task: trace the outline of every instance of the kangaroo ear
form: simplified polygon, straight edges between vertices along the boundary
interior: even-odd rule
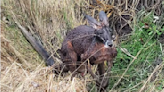
[[[104,11],[100,11],[99,15],[99,19],[101,23],[102,27],[104,25],[109,26],[108,19],[108,18]]]
[[[88,21],[89,25],[96,29],[98,29],[98,28],[101,24],[100,23],[96,21],[96,19],[88,15],[85,16]]]

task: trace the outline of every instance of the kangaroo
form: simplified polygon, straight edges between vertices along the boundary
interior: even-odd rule
[[[105,13],[102,10],[99,14],[100,23],[96,21],[97,20],[88,15],[86,17],[89,22],[89,24],[92,26],[81,25],[75,28],[67,33],[66,37],[63,42],[62,45],[61,49],[57,49],[59,50],[56,52],[60,53],[60,54],[62,61],[68,65],[70,71],[73,72],[76,70],[77,61],[79,61],[81,60],[80,56],[85,52],[90,52],[90,50],[94,45],[94,44],[98,42],[107,43],[106,47],[113,44],[112,39],[112,31],[109,27],[109,25],[107,21],[107,17]]]
[[[113,44],[112,35],[112,31],[109,27],[108,19],[104,11],[100,11],[99,16],[100,23],[96,21],[97,20],[88,15],[86,17],[90,25],[91,26],[81,25],[68,32],[62,44],[62,47],[57,51],[60,55],[61,58],[63,62],[66,66],[67,67],[67,71],[71,71],[73,73],[72,75],[74,78],[75,74],[80,73],[84,74],[85,70],[85,66],[87,66],[87,70],[92,76],[94,78],[96,77],[91,70],[88,64],[88,62],[84,62],[88,60],[89,60],[89,64],[93,65],[98,64],[98,70],[100,75],[103,75],[105,72],[103,63],[106,59],[109,63],[109,68],[110,66],[109,72],[110,70],[112,65],[112,61],[113,59],[117,54],[117,50],[114,48],[112,48]],[[107,81],[105,80],[104,80],[105,82],[100,89],[106,88],[108,84],[108,80],[106,77]],[[97,81],[97,85],[101,85],[101,83]],[[101,77],[99,81],[103,80]],[[100,51],[96,51],[99,50],[100,48]]]

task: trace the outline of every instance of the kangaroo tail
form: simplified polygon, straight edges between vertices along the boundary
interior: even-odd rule
[[[21,26],[21,24],[19,22],[15,21],[15,22],[20,30],[21,30],[22,33],[32,46],[39,54],[44,60],[47,66],[52,66],[55,62],[53,58],[52,57],[51,58],[49,54],[37,40],[33,37],[31,33],[27,31],[25,27]]]

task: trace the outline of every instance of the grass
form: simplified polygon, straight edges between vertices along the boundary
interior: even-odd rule
[[[164,34],[163,20],[164,14],[162,13],[158,20],[154,23],[154,17],[159,13],[157,9],[161,10],[164,8],[158,8],[162,3],[158,5],[154,4],[154,8],[147,10],[145,9],[137,10],[137,5],[141,4],[139,0],[137,1],[133,0],[129,3],[112,0],[107,0],[99,7],[92,7],[90,10],[88,1],[82,0],[62,0],[62,2],[59,0],[39,0],[2,0],[1,9],[2,7],[1,30],[1,91],[4,92],[16,91],[17,92],[30,91],[41,92],[39,91],[60,92],[80,92],[78,91],[87,92],[88,88],[92,92],[96,92],[96,86],[92,79],[89,75],[85,76],[85,80],[81,78],[76,78],[72,81],[70,81],[70,73],[66,74],[65,77],[60,76],[56,77],[56,75],[51,72],[51,68],[44,65],[44,62],[22,35],[20,31],[16,26],[13,20],[13,15],[15,15],[19,22],[24,26],[37,38],[42,41],[43,44],[47,51],[52,54],[59,48],[60,48],[67,31],[69,31],[73,28],[80,25],[85,24],[82,13],[89,14],[96,17],[96,11],[102,9],[106,9],[109,4],[113,5],[115,9],[113,12],[113,16],[109,17],[113,20],[111,25],[115,25],[115,21],[121,19],[123,15],[129,15],[133,17],[133,21],[128,21],[128,23],[132,29],[132,31],[130,34],[122,35],[119,38],[120,42],[117,46],[118,54],[114,61],[114,65],[112,68],[109,85],[106,91],[117,92],[139,92],[159,92],[163,90],[164,86],[164,61],[164,44],[163,40]],[[147,2],[153,2],[153,0],[147,0]],[[152,3],[147,6],[153,6]],[[54,59],[58,62],[62,62],[61,61]],[[132,6],[128,5],[130,3],[133,5]],[[114,30],[114,26],[110,26],[113,28]]]
[[[121,89],[121,91],[125,90],[132,91],[138,91],[139,88],[142,87],[142,83],[143,84],[145,79],[147,79],[158,64],[162,64],[163,67],[163,63],[162,63],[164,59],[163,56],[162,48],[160,47],[161,43],[159,42],[158,37],[163,33],[164,33],[162,30],[162,27],[155,24],[152,19],[153,19],[153,13],[147,13],[149,14],[145,14],[140,18],[136,18],[138,19],[137,24],[134,31],[128,39],[124,41],[122,41],[118,50],[118,55],[116,59],[116,63],[115,63],[113,68],[111,69],[113,70],[112,75],[118,74],[122,75],[121,78],[121,80],[117,83],[117,87],[115,88]],[[144,28],[146,22],[148,25],[152,25],[147,29]],[[112,79],[111,81],[119,80],[117,79],[119,78],[114,78],[114,80]],[[161,28],[158,30],[154,28],[158,28],[156,27]],[[160,61],[157,60],[160,58]],[[152,34],[149,33],[152,32]],[[124,74],[121,73],[124,72]],[[162,86],[164,85],[162,84],[161,84]],[[124,71],[127,70],[126,72]]]

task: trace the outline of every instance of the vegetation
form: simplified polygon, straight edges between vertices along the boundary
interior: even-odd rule
[[[158,39],[161,34],[164,33],[163,29],[164,28],[152,22],[155,20],[153,19],[154,15],[154,13],[150,12],[151,13],[146,13],[137,18],[138,20],[133,32],[131,34],[125,41],[122,41],[118,50],[118,55],[116,59],[116,63],[114,64],[113,71],[112,75],[115,76],[115,74],[119,75],[120,74],[121,75],[121,79],[117,82],[116,83],[117,87],[121,89],[123,91],[137,91],[145,84],[147,85],[145,81],[147,81],[150,86],[147,87],[147,91],[149,92],[153,92],[151,88],[154,82],[155,89],[157,90],[157,89],[163,85],[163,78],[157,86],[155,79],[156,78],[152,79],[152,77],[156,77],[163,76],[162,72],[163,63],[162,63],[164,58],[163,55],[161,44]],[[160,68],[161,70],[162,71],[157,70],[155,70],[155,68]],[[155,74],[160,74],[159,76],[155,76],[157,75]],[[117,80],[119,79],[115,78],[113,79]],[[147,28],[144,26],[148,26]],[[160,88],[160,92],[162,89]],[[151,80],[149,79],[150,77],[151,79]],[[161,66],[156,66],[159,65]]]
[[[99,1],[97,6],[91,6],[87,0],[2,0],[1,9],[2,9],[1,26],[1,88],[2,92],[8,92],[12,91],[21,92],[28,91],[32,91],[69,92],[78,92],[80,91],[85,92],[89,89],[90,92],[96,92],[96,86],[93,80],[89,74],[85,76],[85,80],[79,77],[73,79],[73,81],[70,80],[70,72],[64,76],[57,76],[51,72],[52,68],[44,66],[44,62],[38,54],[33,49],[17,27],[14,22],[15,18],[34,35],[33,36],[42,41],[42,43],[47,51],[53,55],[57,49],[61,47],[61,44],[66,34],[66,32],[75,27],[85,23],[83,14],[88,14],[93,16],[97,16],[97,11],[102,10],[107,12],[111,23],[111,28],[117,31],[119,35],[117,41],[117,47],[118,53],[116,58],[114,61],[114,65],[112,68],[109,85],[106,91],[115,92],[155,92],[159,92],[164,90],[164,25],[164,11],[164,2],[161,0],[148,0],[146,2],[142,2],[142,0],[130,0],[128,3],[115,0],[107,0],[100,2]],[[126,33],[117,30],[114,25],[118,25],[123,22],[114,22],[122,19],[126,20],[129,27],[126,31],[129,31]],[[124,17],[126,15],[132,16],[129,20]],[[62,62],[54,57],[54,58],[58,64]],[[141,5],[146,6],[147,3],[147,7],[136,7]],[[155,2],[153,3],[148,3],[149,2]]]

